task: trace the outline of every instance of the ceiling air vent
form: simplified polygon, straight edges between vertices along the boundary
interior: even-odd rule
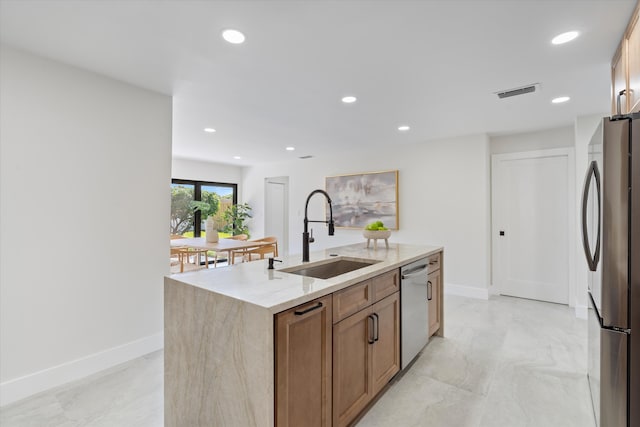
[[[301,156],[298,158],[303,159],[308,159],[314,157],[311,155],[304,155],[306,156]]]
[[[525,86],[501,91],[494,93],[501,99],[535,92],[539,89],[540,85],[539,83],[529,85]]]

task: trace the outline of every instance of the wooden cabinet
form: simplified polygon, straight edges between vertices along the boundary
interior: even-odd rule
[[[374,342],[372,346],[371,368],[372,380],[373,396],[378,394],[400,369],[400,302],[399,293],[396,292],[373,305],[372,310],[372,315],[374,318]]]
[[[398,268],[388,272],[380,275],[372,279],[372,287],[373,301],[378,301],[387,296],[399,291],[400,289],[400,278]]]
[[[640,3],[638,3],[631,18],[621,41],[612,59],[611,67],[612,89],[612,114],[624,114],[640,111],[640,26],[639,22],[640,14]],[[620,98],[620,111],[618,111],[618,98],[622,90],[624,94]]]
[[[443,253],[439,252],[428,258],[427,295],[427,302],[429,311],[429,336],[436,335],[443,336],[443,293],[442,271]]]
[[[277,427],[292,426],[332,426],[332,314],[332,296],[329,295],[275,315],[275,337],[276,423]]]
[[[364,285],[376,296],[372,300],[372,304],[341,320],[333,325],[333,426],[348,426],[400,369],[400,319],[399,270],[394,270],[334,294],[334,320],[336,316],[336,306],[349,292],[344,292]]]
[[[333,371],[333,426],[346,426],[357,416],[372,398],[371,375],[371,368],[372,346],[374,342],[374,320],[370,307],[364,309],[334,325],[333,332],[333,358],[334,362]]]
[[[346,426],[353,422],[400,370],[400,269],[395,269],[300,306],[275,315],[275,335],[276,423],[277,427],[290,426]],[[433,283],[430,293],[433,301],[426,302],[434,313],[429,319],[429,333],[442,333],[442,284],[440,278],[442,251],[430,257],[429,278]]]
[[[333,385],[333,422],[335,427],[349,425],[367,405],[384,387],[400,369],[400,304],[399,293],[396,292],[370,307],[364,309],[334,325],[333,358],[334,362]]]
[[[441,307],[440,301],[441,287],[442,287],[440,270],[438,270],[428,274],[428,295],[429,317],[429,336],[434,335],[440,329]]]
[[[619,113],[624,114],[628,113],[626,96],[624,94],[626,91],[626,54],[623,55],[623,43],[618,48],[612,62],[612,114],[614,115]],[[620,109],[618,112],[618,102],[620,102]],[[623,96],[619,94],[623,91]]]
[[[637,8],[630,23],[626,38],[627,42],[627,51],[628,55],[627,59],[628,75],[628,104],[630,113],[640,111],[640,23],[640,12]]]
[[[372,294],[372,281],[369,280],[346,288],[333,294],[333,323],[336,323],[372,304],[374,300]]]

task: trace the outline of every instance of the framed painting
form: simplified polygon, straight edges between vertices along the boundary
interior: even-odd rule
[[[385,227],[392,229],[399,229],[398,200],[398,170],[386,171],[325,177],[325,188],[332,200],[333,216],[335,226],[343,228],[363,228],[368,224],[375,221],[382,221]]]

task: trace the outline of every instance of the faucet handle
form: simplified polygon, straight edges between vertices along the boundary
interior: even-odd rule
[[[309,243],[313,243],[315,240],[313,236],[313,228],[311,228],[310,232]]]

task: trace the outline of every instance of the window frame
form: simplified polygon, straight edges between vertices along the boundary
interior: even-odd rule
[[[232,183],[226,183],[206,181],[192,180],[173,178],[172,177],[171,184],[177,184],[194,185],[194,201],[201,201],[202,187],[207,186],[227,187],[233,189],[233,203],[234,205],[238,203],[238,184]],[[202,223],[201,214],[199,210],[195,212],[194,219],[194,237],[201,237],[201,221]]]

